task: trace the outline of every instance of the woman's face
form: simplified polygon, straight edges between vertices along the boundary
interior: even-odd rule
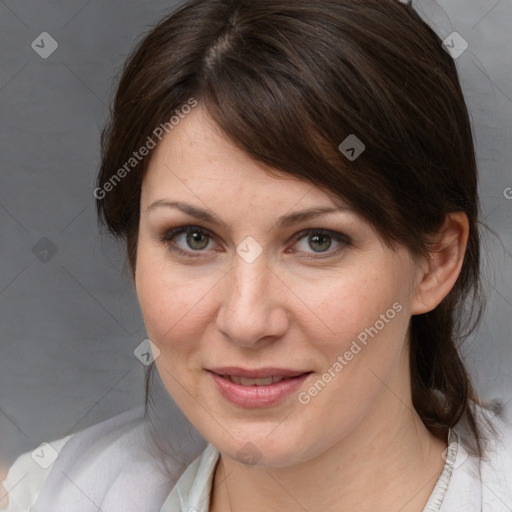
[[[155,363],[169,393],[201,434],[225,455],[244,462],[273,467],[289,465],[314,458],[354,435],[372,435],[372,429],[385,427],[387,419],[403,412],[410,401],[407,332],[420,271],[403,246],[393,251],[382,243],[374,229],[347,207],[341,208],[326,191],[296,178],[273,176],[225,139],[199,105],[157,145],[143,183],[136,274],[136,288],[149,338],[161,351]],[[190,231],[171,233],[172,228],[190,226]],[[200,217],[191,211],[205,211],[211,218]],[[328,209],[330,213],[300,213]]]

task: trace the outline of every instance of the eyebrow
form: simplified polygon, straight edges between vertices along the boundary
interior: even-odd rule
[[[148,212],[162,207],[169,208],[174,208],[184,213],[206,222],[213,224],[219,224],[224,226],[231,232],[233,231],[223,220],[214,213],[198,207],[190,205],[186,203],[161,199],[154,202],[147,208]],[[321,207],[319,206],[295,212],[279,217],[276,224],[277,228],[284,228],[302,222],[313,219],[325,214],[348,211],[348,207],[341,206],[335,207]]]

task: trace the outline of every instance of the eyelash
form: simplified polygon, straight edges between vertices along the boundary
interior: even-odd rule
[[[180,248],[172,244],[172,240],[177,236],[183,233],[187,234],[197,232],[207,236],[212,240],[213,234],[207,229],[192,225],[173,227],[164,233],[159,240],[166,244],[171,250],[180,255],[191,258],[200,257],[205,250],[187,251]],[[316,253],[316,255],[302,257],[308,259],[324,259],[336,255],[345,248],[351,246],[351,241],[349,237],[341,233],[323,229],[310,228],[302,231],[294,235],[294,245],[303,238],[309,235],[325,235],[330,237],[335,241],[341,244],[340,248],[333,250],[329,250],[323,253]]]

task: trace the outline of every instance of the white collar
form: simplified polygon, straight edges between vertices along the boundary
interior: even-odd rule
[[[208,444],[202,454],[191,463],[182,475],[160,509],[160,512],[208,512],[210,495],[215,468],[220,456],[219,452],[213,445]]]

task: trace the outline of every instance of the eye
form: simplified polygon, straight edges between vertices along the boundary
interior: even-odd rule
[[[298,234],[296,240],[298,241],[294,244],[294,248],[298,246],[301,252],[305,252],[311,254],[305,258],[323,258],[330,257],[338,253],[351,244],[350,238],[341,233],[320,229],[309,229]],[[308,249],[308,248],[313,250],[313,255]],[[335,248],[330,250],[333,245],[334,242]]]
[[[344,234],[328,230],[320,229],[307,229],[294,236],[295,241],[293,248],[299,247],[299,251],[289,249],[285,252],[303,252],[309,255],[300,257],[314,259],[331,257],[337,254],[351,244],[350,238]],[[213,234],[208,230],[199,226],[189,225],[172,228],[164,233],[159,239],[164,243],[174,252],[181,255],[189,257],[198,257],[208,249],[212,240]],[[334,244],[335,248],[331,249]]]
[[[211,239],[211,233],[207,230],[198,226],[179,226],[168,231],[161,237],[161,241],[167,244],[171,250],[179,254],[192,257],[199,256],[199,254],[193,254],[194,252],[198,253],[203,252],[208,246]],[[178,244],[181,238],[181,245]]]

